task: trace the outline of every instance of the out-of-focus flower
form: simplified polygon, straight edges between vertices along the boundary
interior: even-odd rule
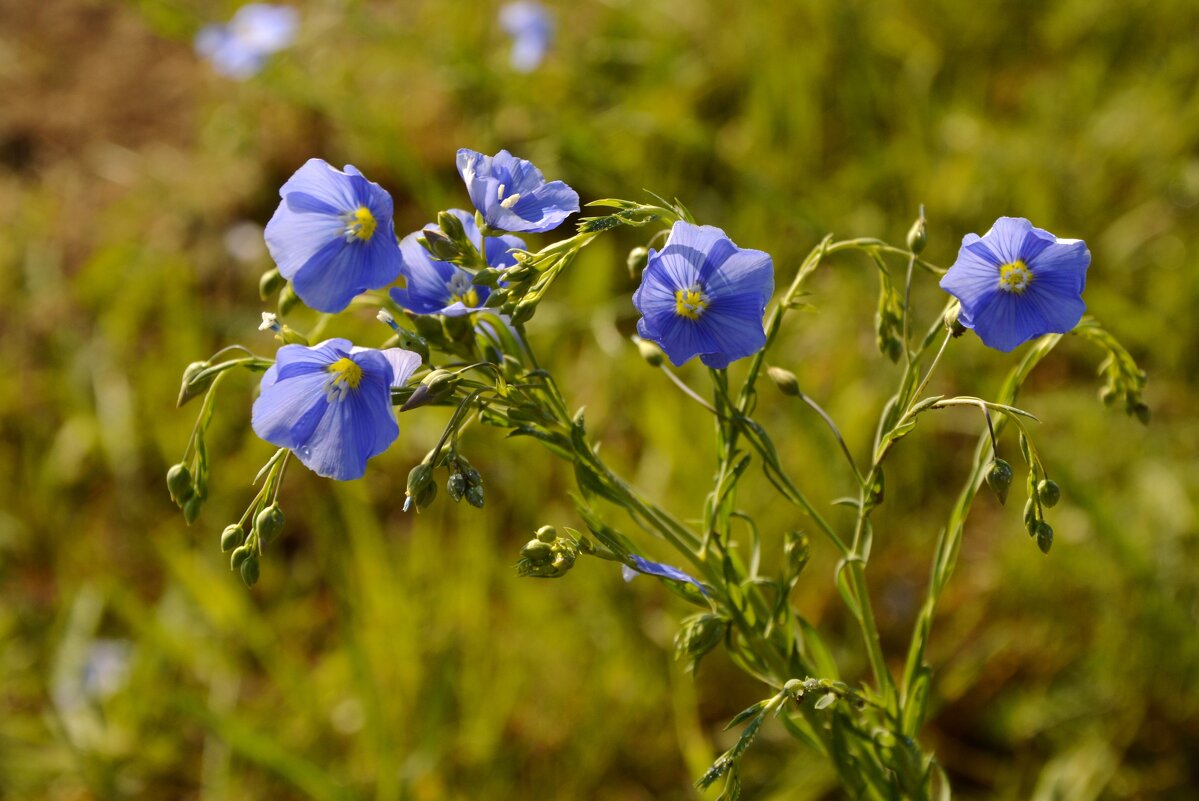
[[[209,24],[200,29],[194,41],[197,52],[211,63],[216,71],[228,77],[241,80],[251,77],[261,70],[269,56],[288,47],[294,40],[298,26],[298,13],[294,8],[258,3],[242,6],[226,24]]]
[[[982,238],[974,234],[965,235],[956,261],[941,280],[940,286],[960,301],[962,309],[957,321],[966,328],[974,330],[987,346],[1006,352],[1029,340],[1050,333],[1067,333],[1078,323],[1086,307],[1081,297],[1091,256],[1084,241],[1076,239],[1061,239],[1021,218],[1001,217]]]
[[[724,368],[731,362],[757,352],[766,343],[763,321],[765,306],[773,292],[773,266],[771,256],[761,251],[738,248],[720,228],[676,222],[662,251],[649,250],[649,258],[633,302],[643,316],[638,322],[638,335],[659,344],[676,367],[698,354],[706,367]]]
[[[260,223],[244,220],[236,223],[226,229],[223,239],[226,252],[235,260],[243,264],[252,264],[262,258],[265,254],[265,250],[263,238],[263,228]]]
[[[400,251],[395,237],[391,196],[377,184],[368,180],[354,166],[346,165],[343,173],[320,159],[310,159],[280,189],[281,202],[265,229],[266,244],[282,275],[292,282],[295,292],[306,305],[321,312],[342,311],[355,296],[369,289],[381,288],[394,281],[400,272]]]
[[[708,591],[701,583],[678,568],[666,564],[653,562],[636,555],[630,555],[632,565],[626,564],[622,566],[622,576],[626,582],[632,581],[638,573],[653,575],[691,584],[706,595]]]
[[[419,314],[443,314],[449,316],[460,316],[481,307],[490,295],[489,287],[473,285],[470,273],[450,262],[433,259],[428,252],[419,242],[422,232],[415,232],[405,237],[400,244],[401,258],[400,274],[406,278],[406,287],[392,289],[390,293],[395,302],[404,308]],[[509,251],[513,249],[525,249],[525,243],[517,237],[509,235],[487,238],[485,245],[472,213],[452,208],[449,212],[461,222],[466,235],[475,248],[485,247],[487,265],[495,269],[503,270],[516,264],[516,259]]]
[[[357,479],[364,474],[367,461],[387,449],[399,432],[391,402],[390,388],[403,386],[421,363],[417,354],[397,348],[381,350],[354,347],[346,339],[330,339],[315,346],[287,345],[279,349],[276,362],[263,376],[260,397],[253,403],[252,426],[258,436],[274,445],[291,449],[301,462],[319,475],[340,480]]]
[[[540,233],[555,229],[571,214],[579,210],[579,195],[562,181],[546,182],[541,172],[530,162],[513,156],[505,149],[492,157],[467,149],[459,149],[457,156],[457,167],[467,187],[473,204],[482,215],[488,227],[499,231]]]
[[[533,0],[518,0],[502,6],[499,16],[500,25],[513,40],[510,61],[512,68],[518,72],[531,72],[541,64],[552,40],[554,28],[552,18],[546,8],[540,3]]]

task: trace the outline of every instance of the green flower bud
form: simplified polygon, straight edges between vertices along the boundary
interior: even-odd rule
[[[461,252],[451,239],[438,230],[432,229],[425,229],[422,236],[418,241],[436,260],[449,261],[459,257]]]
[[[303,335],[286,325],[282,325],[280,329],[275,336],[277,340],[284,344],[296,344],[306,346],[310,345],[308,339]]]
[[[269,543],[275,540],[283,530],[285,520],[283,512],[277,504],[273,504],[260,511],[256,518],[254,526],[263,543]]]
[[[280,291],[277,303],[277,307],[279,316],[285,316],[299,304],[300,300],[291,284],[287,283]]]
[[[1120,395],[1114,387],[1109,385],[1100,389],[1099,393],[1099,397],[1104,406],[1110,408],[1114,407],[1115,403]]]
[[[172,466],[167,472],[167,482],[168,490],[173,500],[178,504],[182,505],[194,495],[194,490],[190,473],[185,465],[181,463]]]
[[[410,471],[407,482],[406,499],[404,506],[405,512],[414,505],[418,513],[428,507],[436,497],[437,487],[433,480],[433,466],[425,461],[416,466]]]
[[[527,559],[535,564],[543,564],[552,560],[554,554],[554,550],[551,544],[538,539],[533,539],[523,546],[520,553],[521,557]]]
[[[207,389],[215,378],[215,374],[204,379],[197,381],[197,376],[204,370],[211,366],[209,361],[198,361],[190,364],[185,369],[182,376],[180,392],[177,399],[177,407],[181,407],[191,399]]]
[[[451,240],[456,243],[468,242],[463,225],[458,217],[446,211],[440,211],[437,216],[437,223],[442,232]]]
[[[502,274],[506,283],[511,284],[524,282],[532,277],[536,274],[536,270],[527,264],[518,264],[503,271]]]
[[[532,298],[524,298],[516,306],[511,316],[513,325],[519,325],[526,322],[531,319],[535,312],[537,304],[536,300]]]
[[[920,216],[913,224],[907,235],[907,245],[909,250],[914,254],[920,254],[925,248],[927,241],[927,224],[922,212]]]
[[[803,532],[790,531],[785,535],[784,552],[788,582],[794,582],[806,566],[810,557],[810,543],[808,537]]]
[[[481,484],[472,484],[466,489],[465,497],[470,505],[476,508],[482,508],[484,505],[484,491]]]
[[[1151,417],[1151,411],[1149,407],[1142,402],[1136,402],[1131,409],[1131,414],[1135,416],[1144,426],[1149,424]]]
[[[1052,545],[1054,533],[1052,527],[1044,521],[1037,523],[1036,530],[1036,537],[1037,545],[1043,553],[1048,554]]]
[[[502,271],[489,267],[481,269],[472,279],[472,284],[479,286],[495,287],[501,278],[507,279],[506,271]]]
[[[659,367],[663,365],[665,361],[665,354],[662,350],[656,343],[634,336],[632,339],[636,345],[642,358],[652,367]]]
[[[954,303],[945,313],[943,320],[946,327],[950,332],[952,337],[956,338],[962,336],[967,330],[965,326],[960,323],[959,318],[961,310],[960,304]]]
[[[467,487],[465,477],[459,472],[450,474],[446,486],[447,492],[454,502],[459,502],[463,497]]]
[[[221,536],[220,543],[222,552],[229,552],[234,550],[244,542],[245,537],[245,533],[239,524],[231,524],[225,528]]]
[[[695,672],[702,658],[719,644],[724,639],[727,629],[727,620],[717,615],[706,612],[690,616],[683,621],[682,627],[674,638],[675,659],[689,659],[688,670]]]
[[[632,249],[629,253],[627,259],[627,267],[631,278],[636,279],[647,265],[648,259],[648,248],[639,246]]]
[[[795,397],[799,397],[802,395],[796,375],[792,372],[783,368],[775,366],[771,366],[766,369],[768,375],[778,389],[785,395]]]
[[[536,539],[543,543],[553,543],[557,538],[557,532],[554,526],[545,525],[539,528],[536,533]]]
[[[240,566],[240,574],[243,582],[248,588],[254,586],[259,579],[260,573],[259,559],[255,556],[251,555],[242,562]]]
[[[252,555],[253,551],[251,546],[244,544],[233,550],[230,560],[231,570],[238,570],[245,561]]]
[[[1023,515],[1024,524],[1030,536],[1035,536],[1037,522],[1036,513],[1036,500],[1030,497],[1026,502]]]
[[[1013,479],[1014,474],[1011,465],[1003,459],[995,459],[992,463],[986,478],[987,483],[999,499],[1001,504],[1005,504]]]
[[[1060,499],[1061,493],[1059,485],[1055,482],[1048,479],[1044,479],[1038,484],[1037,493],[1043,505],[1048,508],[1056,506]]]
[[[259,288],[260,298],[265,301],[272,295],[279,291],[287,283],[277,268],[273,268],[262,274],[259,283]]]
[[[191,496],[183,505],[182,510],[185,521],[189,526],[197,519],[203,502],[199,496]]]

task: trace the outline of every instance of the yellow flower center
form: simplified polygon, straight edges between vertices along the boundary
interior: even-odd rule
[[[329,365],[327,369],[333,376],[330,381],[331,388],[340,389],[339,385],[353,389],[357,389],[363,376],[362,368],[348,357],[344,357]]]
[[[1033,273],[1021,259],[999,266],[999,284],[1001,289],[1018,294],[1023,293],[1033,279]]]
[[[687,289],[680,289],[676,291],[676,313],[680,316],[693,320],[697,320],[709,304],[707,297],[703,294],[698,285],[694,285]]]
[[[459,269],[451,278],[447,285],[450,295],[451,302],[460,302],[468,308],[476,308],[479,304],[479,295],[477,290],[473,285],[471,276]]]
[[[374,233],[377,227],[377,222],[370,210],[364,206],[360,207],[346,215],[346,229],[345,234],[346,240],[350,241],[355,238],[362,241],[368,241]]]

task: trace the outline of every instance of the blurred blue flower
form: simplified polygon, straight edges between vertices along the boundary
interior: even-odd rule
[[[499,17],[500,25],[513,40],[510,62],[513,69],[518,72],[530,72],[537,68],[544,58],[553,36],[553,20],[546,8],[540,3],[533,0],[519,0],[507,4],[501,8]]]
[[[418,314],[443,314],[449,316],[460,316],[482,306],[490,295],[490,288],[483,286],[474,286],[470,273],[450,262],[435,260],[419,242],[421,231],[406,236],[400,243],[401,261],[400,273],[406,280],[406,288],[393,288],[390,294],[398,305]],[[525,249],[525,243],[515,236],[505,235],[498,237],[487,237],[485,259],[490,267],[502,270],[517,264],[509,249]],[[460,220],[467,236],[476,249],[480,247],[483,239],[472,214],[458,209],[452,209],[448,212]]]
[[[338,312],[345,308],[354,297],[368,289],[380,288],[394,281],[400,272],[400,252],[394,231],[392,198],[379,185],[369,181],[353,166],[346,165],[344,173],[320,159],[310,159],[280,189],[281,202],[264,231],[267,246],[282,275],[292,283],[296,293],[309,307],[324,312]]]
[[[632,565],[626,564],[622,566],[622,576],[626,582],[632,581],[638,573],[648,574],[692,584],[703,594],[707,595],[708,591],[701,583],[678,568],[666,564],[653,562],[636,555],[630,555]]]
[[[974,234],[965,235],[956,261],[941,280],[940,286],[961,302],[959,321],[966,328],[973,329],[987,346],[1006,352],[1031,339],[1050,333],[1067,333],[1078,323],[1086,307],[1081,298],[1091,255],[1084,241],[1076,239],[1060,239],[1022,218],[1000,217],[982,238]]]
[[[738,248],[720,228],[675,222],[664,248],[659,253],[651,249],[641,283],[632,300],[643,316],[638,322],[638,335],[659,344],[676,367],[698,354],[706,367],[724,368],[731,362],[759,351],[766,342],[763,321],[765,306],[773,292],[773,266],[771,256],[761,251]]]
[[[240,8],[227,24],[209,24],[200,29],[194,42],[197,53],[210,62],[216,71],[228,77],[241,80],[252,76],[261,70],[269,56],[289,46],[294,39],[298,25],[298,11],[289,7],[258,3],[252,3]]]
[[[260,395],[253,405],[252,426],[257,436],[275,445],[291,449],[302,463],[321,476],[341,480],[357,479],[364,474],[367,460],[387,449],[400,433],[391,404],[390,388],[403,386],[422,361],[417,354],[397,348],[381,350],[354,347],[346,339],[330,339],[315,346],[285,345],[278,350],[276,363],[263,375]]]
[[[488,227],[499,231],[540,233],[555,229],[571,214],[580,210],[578,193],[561,181],[546,182],[541,172],[528,161],[514,157],[504,149],[492,157],[467,149],[459,149],[457,156],[457,167],[467,187],[473,204],[482,215]]]

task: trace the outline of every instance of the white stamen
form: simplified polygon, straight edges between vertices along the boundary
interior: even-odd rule
[[[261,323],[258,330],[262,331],[271,330],[278,331],[280,327],[277,321],[277,315],[270,312],[261,312]]]
[[[505,184],[500,183],[498,187],[498,200],[503,201],[505,192]]]
[[[511,209],[519,200],[522,194],[516,193],[505,199],[501,200],[500,205],[507,209]]]

